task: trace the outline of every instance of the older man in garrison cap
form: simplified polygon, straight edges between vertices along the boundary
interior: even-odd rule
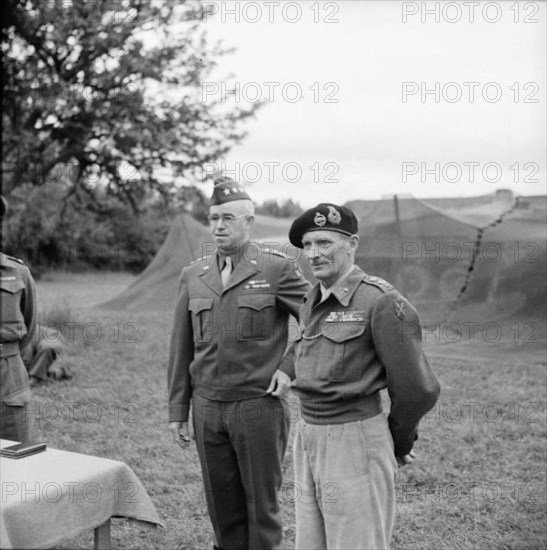
[[[437,401],[440,386],[422,351],[419,319],[414,307],[389,284],[381,279],[366,274],[353,263],[359,237],[357,220],[350,209],[325,202],[303,213],[291,226],[289,237],[292,244],[303,249],[319,282],[307,295],[300,312],[300,328],[298,339],[287,354],[280,369],[290,377],[301,404],[301,419],[297,426],[294,451],[295,481],[300,496],[296,500],[296,549],[381,549],[389,547],[395,511],[395,477],[398,465],[409,464],[415,457],[411,451],[416,438],[418,421]],[[382,411],[380,392],[386,387],[392,402],[388,419]]]
[[[278,494],[281,483],[281,464],[288,437],[288,421],[280,397],[288,388],[290,378],[277,370],[287,345],[289,315],[297,316],[304,295],[310,287],[295,265],[282,254],[273,250],[266,251],[250,242],[250,232],[254,217],[254,205],[239,183],[224,177],[214,187],[209,216],[214,243],[205,243],[210,253],[182,270],[171,341],[168,368],[169,411],[170,427],[176,442],[183,447],[189,442],[188,431],[189,408],[192,403],[194,433],[201,465],[208,509],[219,548],[261,550],[280,548],[282,538]]]
[[[35,328],[36,312],[35,284],[29,270],[21,260],[0,252],[0,308],[1,312],[0,323],[0,438],[24,442],[30,440],[30,423],[25,407],[32,397],[28,375],[20,354],[21,349],[32,340]],[[7,210],[7,201],[0,194],[0,224]]]

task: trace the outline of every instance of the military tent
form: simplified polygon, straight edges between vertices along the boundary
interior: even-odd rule
[[[523,309],[531,311],[544,306],[545,296],[544,284],[546,265],[545,197],[512,197],[511,193],[504,192],[471,199],[430,199],[422,201],[411,197],[391,197],[378,201],[357,201],[347,204],[357,212],[360,220],[360,242],[355,261],[366,271],[386,279],[413,301],[420,311],[429,319],[446,320],[458,312],[469,313],[470,308],[488,318],[513,315]]]
[[[391,197],[376,201],[353,201],[347,204],[356,212],[360,226],[360,243],[355,261],[368,273],[382,277],[393,284],[413,301],[423,316],[430,321],[451,319],[458,312],[468,317],[471,311],[482,319],[514,315],[518,311],[544,315],[545,309],[546,236],[545,231],[546,197],[513,197],[511,193],[503,192],[482,197],[420,200],[412,197]],[[126,290],[102,306],[110,308],[138,311],[172,309],[182,267],[207,253],[211,237],[207,228],[185,213],[175,218],[166,240],[149,266]],[[253,240],[282,251],[292,260],[298,261],[307,278],[314,280],[301,251],[289,245],[287,236],[291,220],[257,215],[252,235]]]

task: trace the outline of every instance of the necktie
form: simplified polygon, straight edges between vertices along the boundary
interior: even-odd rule
[[[231,256],[226,256],[225,260],[225,264],[224,267],[221,272],[221,279],[223,287],[226,287],[228,281],[232,271],[232,261],[230,257]]]

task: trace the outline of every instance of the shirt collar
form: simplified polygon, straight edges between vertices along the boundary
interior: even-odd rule
[[[250,241],[246,241],[246,242],[240,245],[234,253],[230,255],[232,262],[232,272],[239,262],[245,257],[246,251],[250,244]],[[220,271],[224,268],[226,255],[218,248],[217,259],[217,263]]]
[[[341,301],[341,299],[346,293],[342,287],[352,272],[356,264],[352,264],[348,269],[334,284],[327,288],[319,281],[319,285],[321,293],[321,297],[320,302],[325,301],[332,293],[336,296],[339,301]]]

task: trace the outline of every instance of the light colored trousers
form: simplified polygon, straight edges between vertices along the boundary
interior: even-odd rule
[[[296,550],[348,550],[389,549],[395,510],[395,482],[397,468],[392,439],[385,414],[381,413],[369,419],[342,424],[318,425],[308,424],[302,420],[297,424],[294,447],[296,514]]]

